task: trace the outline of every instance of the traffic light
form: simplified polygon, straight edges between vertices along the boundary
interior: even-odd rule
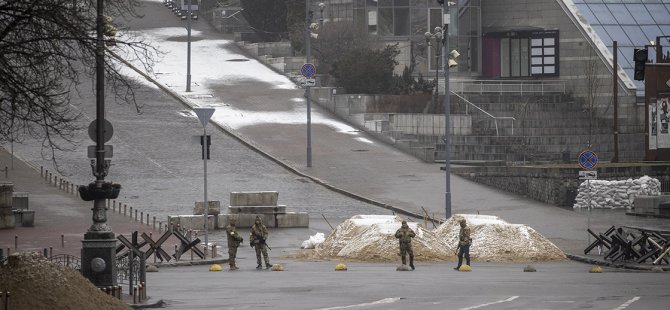
[[[640,81],[644,80],[645,74],[645,66],[648,59],[648,51],[646,48],[642,49],[636,49],[638,48],[634,49],[634,60],[635,64],[634,71],[634,80],[636,80]]]

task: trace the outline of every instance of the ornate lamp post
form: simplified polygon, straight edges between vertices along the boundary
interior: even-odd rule
[[[444,38],[442,28],[438,26],[435,28],[433,33],[429,32],[425,32],[424,34],[427,45],[433,47],[435,52],[435,90],[432,104],[434,108],[437,106],[437,102],[439,95],[439,67],[442,50],[442,42]]]
[[[94,201],[92,218],[93,223],[85,234],[82,241],[81,268],[81,274],[98,287],[117,286],[116,267],[116,242],[115,235],[107,224],[105,199],[114,199],[119,195],[120,185],[104,181],[110,165],[110,160],[105,159],[105,142],[111,138],[111,125],[105,120],[104,95],[104,52],[105,47],[104,36],[105,18],[103,14],[104,6],[104,0],[97,0],[96,54],[96,120],[92,123],[93,129],[90,135],[96,143],[95,148],[95,159],[91,160],[92,171],[97,180],[87,186],[79,186],[79,193],[84,201]]]

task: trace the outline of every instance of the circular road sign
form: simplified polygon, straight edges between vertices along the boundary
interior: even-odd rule
[[[316,67],[314,66],[315,65],[310,63],[306,63],[302,66],[301,71],[301,73],[304,77],[309,78],[311,78],[315,76],[316,72]]]
[[[103,126],[103,132],[104,142],[107,142],[112,138],[113,134],[113,129],[112,125],[108,120],[104,119]],[[97,129],[97,121],[93,120],[90,124],[88,128],[88,133],[90,138],[95,142],[97,142],[96,127]]]
[[[580,154],[578,159],[579,163],[580,166],[584,169],[593,169],[597,165],[598,159],[597,154],[594,152],[590,150],[586,150]]]

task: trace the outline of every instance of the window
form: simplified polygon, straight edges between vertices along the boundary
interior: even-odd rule
[[[512,78],[538,76],[555,76],[559,74],[558,45],[558,31],[523,31],[517,32],[511,31],[502,33],[491,33],[486,35],[485,41],[488,46],[484,52],[483,58],[487,60],[485,65],[482,68],[485,76],[490,77],[499,77]]]
[[[377,4],[378,8],[372,8],[373,6],[369,5],[368,22],[368,32],[371,34],[376,34],[384,36],[406,36],[410,35],[410,9],[408,0],[379,0]],[[371,14],[374,10],[374,22]],[[370,26],[374,23],[374,27]]]
[[[531,38],[531,76],[549,76],[558,75],[558,57],[557,34],[554,36],[539,38]]]

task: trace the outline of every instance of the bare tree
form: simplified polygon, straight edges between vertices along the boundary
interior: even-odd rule
[[[611,104],[602,106],[601,101],[601,92],[609,88],[608,83],[604,83],[602,78],[599,74],[601,68],[601,64],[593,49],[589,49],[588,53],[586,54],[584,66],[584,82],[586,98],[586,112],[588,113],[589,121],[589,132],[588,147],[591,147],[593,142],[593,131],[600,127],[598,122],[595,121],[605,116],[609,111]]]
[[[75,144],[73,133],[78,129],[76,121],[80,114],[71,106],[83,81],[94,75],[96,46],[95,32],[97,21],[95,0],[24,0],[18,1],[0,0],[0,143],[20,142],[29,136],[42,141],[43,149],[49,149],[53,161],[56,150],[66,150]],[[107,46],[128,60],[140,60],[147,71],[151,70],[157,51],[140,39],[128,36],[116,37],[116,28],[110,23],[112,18],[104,17]],[[136,84],[121,75],[118,63],[111,57],[106,57],[104,65],[108,85],[117,101],[134,104],[139,111],[140,107],[135,100],[134,88]],[[106,0],[106,15],[116,18],[132,18],[141,17],[135,8],[140,4],[138,0]]]

